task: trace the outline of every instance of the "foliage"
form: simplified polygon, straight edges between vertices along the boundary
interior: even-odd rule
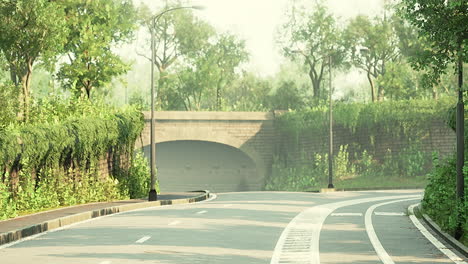
[[[226,102],[223,109],[229,111],[264,111],[268,109],[270,105],[268,97],[272,89],[272,83],[252,73],[243,72],[240,78],[233,81],[227,88],[224,95]]]
[[[55,101],[44,101],[39,107],[31,109],[36,119],[34,123],[11,125],[0,131],[0,159],[1,183],[0,188],[8,188],[8,193],[2,196],[1,204],[16,208],[7,215],[15,215],[16,211],[35,210],[45,208],[89,202],[117,199],[140,192],[146,183],[136,182],[140,180],[146,180],[144,163],[137,157],[132,165],[132,156],[134,144],[144,125],[142,113],[131,108],[119,110],[109,108],[99,104],[92,104],[86,99],[66,103]],[[98,173],[99,162],[106,158],[109,166],[114,169],[110,171],[111,177],[105,178]],[[131,177],[132,185],[118,184],[129,180],[122,176]],[[130,168],[126,166],[122,159],[129,159]],[[126,174],[117,173],[128,170]]]
[[[376,83],[375,79],[385,75],[387,69],[386,64],[390,62],[396,62],[399,57],[399,39],[391,22],[385,18],[382,19],[377,17],[372,20],[365,16],[360,15],[351,20],[346,30],[345,38],[348,43],[351,53],[350,57],[353,65],[361,70],[365,71],[370,85],[372,102],[383,100],[385,83]]]
[[[4,129],[7,126],[11,124],[16,123],[17,119],[16,120],[16,115],[18,107],[18,103],[16,90],[14,85],[8,82],[2,83],[0,80],[0,131]]]
[[[150,179],[150,173],[147,160],[142,154],[138,152],[133,158],[130,168],[126,171],[124,170],[120,172],[119,178],[121,179],[120,183],[121,189],[127,192],[130,198],[140,198],[144,197],[148,194]],[[159,194],[159,185],[157,185],[156,190]]]
[[[419,135],[430,125],[430,121],[437,120],[444,120],[450,107],[454,103],[452,99],[448,98],[443,98],[437,101],[423,99],[421,100],[413,100],[391,101],[370,104],[360,103],[336,103],[333,110],[334,116],[334,124],[338,126],[342,126],[356,132],[357,128],[375,129],[380,127],[385,131],[397,134],[401,132],[395,128],[400,127],[405,135],[410,136],[412,131]],[[322,134],[328,131],[323,129],[328,123],[328,106],[318,106],[309,110],[297,111],[290,111],[281,116],[277,120],[278,128],[286,133],[301,133]]]
[[[421,100],[393,101],[369,104],[355,103],[337,103],[334,110],[335,144],[340,144],[339,148],[335,147],[335,154],[333,158],[334,178],[339,182],[346,182],[354,179],[375,177],[384,179],[388,178],[406,181],[413,178],[417,181],[429,171],[432,165],[431,158],[432,153],[423,147],[430,135],[431,128],[435,122],[442,125],[452,102],[450,98],[443,98],[439,101]],[[291,186],[292,182],[304,181],[294,178],[293,172],[302,175],[296,177],[313,177],[320,186],[325,186],[328,170],[328,161],[326,157],[328,153],[328,129],[329,123],[327,106],[320,106],[310,110],[290,111],[278,116],[276,120],[276,126],[283,138],[282,143],[279,147],[278,155],[275,166],[276,172],[267,186],[272,189],[280,189],[284,186]],[[389,142],[401,142],[401,144],[389,144]],[[301,185],[305,189],[312,187]],[[307,176],[301,171],[307,171]]]
[[[466,246],[468,243],[468,226],[466,217],[468,210],[468,203],[465,201],[459,201],[456,197],[456,160],[454,156],[446,160],[440,160],[435,157],[435,168],[429,175],[429,183],[426,188],[422,205],[424,212],[430,216],[433,220],[437,222],[442,229],[450,233],[454,234],[455,231],[459,223],[462,223],[463,231],[463,236],[461,240]],[[465,194],[468,190],[467,185],[468,174],[468,170],[465,169],[464,173],[465,183]],[[468,163],[465,161],[465,168],[467,168]],[[461,218],[457,217],[461,214]]]
[[[325,71],[328,67],[338,68],[346,66],[346,59],[345,52],[347,44],[344,42],[343,33],[339,28],[335,19],[323,4],[317,3],[314,7],[314,11],[310,14],[304,11],[299,11],[293,7],[293,11],[289,18],[289,21],[283,25],[280,29],[278,42],[285,56],[294,60],[302,59],[306,67],[312,85],[314,98],[318,100],[325,97],[324,88],[322,87]]]
[[[402,17],[417,28],[419,37],[427,43],[427,47],[414,54],[412,57],[413,66],[419,69],[430,69],[433,81],[437,82],[451,64],[456,65],[461,61],[465,63],[468,62],[468,25],[466,22],[468,19],[468,3],[464,0],[452,0],[448,1],[430,0],[402,0],[398,10],[401,17]]]
[[[179,72],[171,69],[177,62],[183,64],[190,60],[196,60],[200,50],[205,48],[209,43],[209,39],[215,35],[215,31],[213,27],[193,14],[193,10],[181,7],[180,3],[176,1],[165,2],[167,4],[153,15],[148,7],[143,6],[140,10],[140,23],[154,33],[155,40],[154,51],[154,58],[151,58],[151,52],[140,53],[138,54],[153,62],[159,74],[157,81],[157,100],[156,104],[158,109],[175,109],[179,110],[185,106],[180,95],[175,89],[174,82],[177,82],[178,77],[170,79],[169,74]],[[188,98],[194,94],[184,94]],[[177,89],[186,89],[182,86]],[[182,75],[191,73],[183,72]],[[198,88],[194,88],[195,94]]]
[[[84,1],[67,0],[60,3],[65,9],[67,25],[69,33],[65,47],[65,52],[69,60],[68,62],[62,63],[58,73],[58,77],[67,88],[72,89],[78,96],[86,91],[86,96],[90,99],[91,90],[100,88],[109,83],[113,77],[124,73],[128,70],[128,66],[123,62],[121,58],[112,51],[111,47],[130,39],[136,26],[136,11],[131,1],[104,0]]]
[[[55,57],[62,51],[64,42],[67,35],[67,30],[65,26],[64,12],[60,5],[54,1],[42,0],[20,0],[16,1],[0,1],[0,45],[0,50],[4,55],[8,63],[12,83],[16,86],[21,106],[21,110],[24,120],[28,120],[29,112],[30,86],[34,64],[39,60],[46,62],[53,62]]]
[[[273,94],[267,97],[267,105],[269,109],[278,110],[299,110],[305,106],[304,100],[301,95],[304,94],[299,89],[294,82],[290,81],[283,81],[276,89]]]
[[[187,59],[185,63],[179,63],[175,73],[172,77],[177,79],[172,85],[178,98],[182,103],[185,110],[199,110],[204,109],[217,110],[221,110],[222,104],[222,94],[228,85],[237,77],[236,70],[241,63],[248,59],[248,55],[245,49],[245,45],[244,41],[238,40],[234,35],[226,34],[221,34],[212,39],[212,43],[208,43],[195,52]]]

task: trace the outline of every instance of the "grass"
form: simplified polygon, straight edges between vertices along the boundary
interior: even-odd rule
[[[398,189],[424,189],[427,184],[427,180],[426,176],[413,177],[391,176],[359,176],[354,178],[346,179],[334,179],[333,183],[335,188],[335,189],[348,191],[359,190],[375,190]],[[322,188],[326,188],[328,184],[328,179],[323,179],[319,181],[319,182],[317,187],[313,187],[304,191],[310,191],[314,192],[318,191]]]
[[[387,177],[379,176],[371,177],[373,176],[362,176],[354,178],[343,180],[337,180],[334,184],[336,189],[387,189],[394,188],[398,189],[417,188],[424,188],[427,184],[427,179],[425,176],[415,177],[388,176]]]

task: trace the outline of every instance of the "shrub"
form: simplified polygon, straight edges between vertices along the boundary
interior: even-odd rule
[[[129,198],[142,198],[147,196],[150,186],[150,171],[147,160],[142,154],[138,152],[134,157],[128,172],[122,171],[118,177],[122,180],[120,185],[123,192],[128,192]],[[157,183],[156,190],[159,194],[159,187]]]
[[[456,197],[456,159],[452,157],[446,160],[441,160],[435,159],[435,168],[429,175],[429,183],[426,188],[422,204],[424,212],[430,216],[433,220],[439,224],[442,229],[452,234],[453,235],[458,225],[461,223],[463,227],[463,235],[462,240],[466,245],[468,241],[468,228],[466,216],[468,211],[468,205],[465,197],[465,201],[459,201]],[[465,194],[468,190],[468,162],[465,162],[465,169],[464,173],[465,183]],[[463,217],[459,219],[458,214]]]
[[[140,156],[133,160],[137,163],[132,165],[132,158],[134,150],[134,143],[144,127],[143,115],[138,111],[132,108],[119,110],[98,105],[92,105],[88,103],[72,102],[68,105],[53,102],[59,106],[47,106],[34,117],[39,119],[31,123],[11,125],[0,131],[0,207],[2,211],[1,218],[13,217],[19,212],[37,211],[42,209],[83,203],[114,200],[126,198],[128,194],[135,195],[141,193],[143,188],[147,187],[147,176]],[[110,170],[110,177],[100,175],[97,166],[102,159],[107,159]],[[131,185],[123,185],[116,179],[118,171],[128,171],[127,177],[119,180],[131,182]],[[126,159],[130,160],[129,166],[121,162]],[[70,109],[66,114],[63,109]],[[13,173],[16,180],[12,180]],[[122,185],[128,188],[123,190]]]

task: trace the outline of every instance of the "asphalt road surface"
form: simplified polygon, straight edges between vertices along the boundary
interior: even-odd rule
[[[269,264],[284,263],[357,263],[361,264],[422,263],[466,263],[466,259],[444,254],[425,237],[415,225],[407,210],[410,205],[418,203],[422,194],[417,191],[387,191],[383,192],[342,192],[321,194],[311,193],[289,193],[255,192],[218,194],[215,199],[201,203],[160,207],[128,212],[80,223],[58,231],[46,233],[35,238],[0,247],[0,264],[34,263],[39,264],[69,263],[100,264],[143,263],[186,264],[203,263]]]

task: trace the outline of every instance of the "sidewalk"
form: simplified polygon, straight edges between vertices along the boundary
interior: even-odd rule
[[[4,244],[10,243],[29,236],[59,228],[67,225],[106,215],[144,208],[175,204],[183,204],[201,201],[208,199],[210,195],[208,191],[202,191],[198,192],[163,193],[158,195],[158,201],[150,202],[146,200],[133,200],[109,202],[96,203],[80,205],[47,211],[15,218],[3,221],[0,221],[0,246]]]

